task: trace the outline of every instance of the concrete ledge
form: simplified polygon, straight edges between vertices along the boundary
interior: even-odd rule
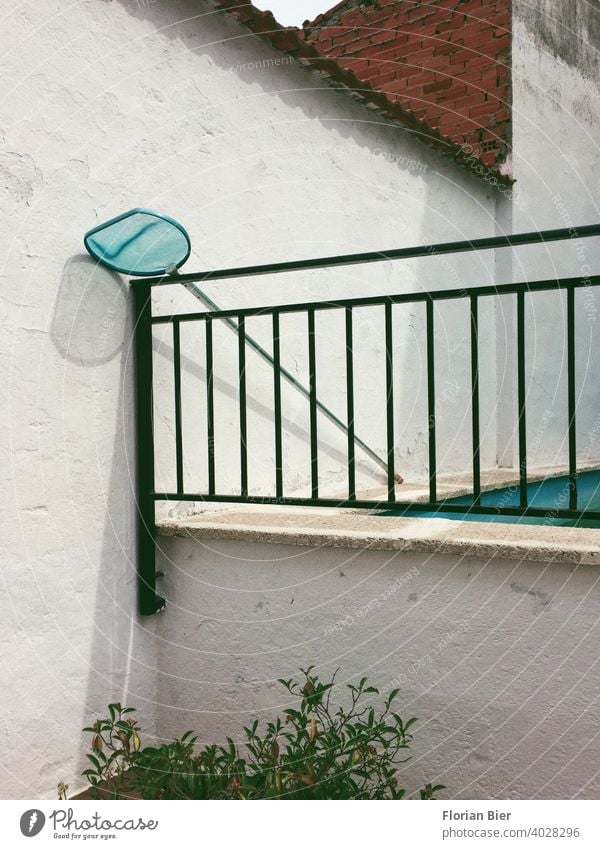
[[[440,519],[406,518],[384,516],[352,510],[327,510],[315,508],[246,507],[221,507],[187,517],[160,521],[157,532],[164,536],[219,540],[236,540],[257,543],[275,543],[314,547],[426,552],[468,556],[590,565],[600,564],[600,530],[589,529],[477,522],[464,522]]]

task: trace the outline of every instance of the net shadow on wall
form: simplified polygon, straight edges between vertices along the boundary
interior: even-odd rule
[[[118,274],[101,266],[84,253],[69,257],[64,266],[57,295],[51,324],[50,337],[59,354],[70,362],[89,367],[97,366],[110,361],[121,351],[125,340],[129,312],[127,286]]]

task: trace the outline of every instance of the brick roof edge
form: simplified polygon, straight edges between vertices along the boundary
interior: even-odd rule
[[[214,8],[228,13],[258,36],[262,38],[278,50],[292,57],[324,78],[332,87],[344,89],[354,98],[387,119],[408,130],[424,143],[465,168],[475,176],[493,186],[498,184],[512,185],[514,178],[500,169],[485,165],[479,160],[473,151],[456,144],[398,105],[390,102],[384,94],[374,89],[367,83],[358,79],[351,71],[343,68],[334,60],[327,57],[304,40],[304,31],[295,27],[285,27],[278,23],[271,12],[258,10],[249,0],[209,0]]]
[[[329,20],[337,14],[342,8],[348,4],[348,0],[341,0],[336,5],[316,16],[314,20],[304,23],[308,27],[313,27]]]

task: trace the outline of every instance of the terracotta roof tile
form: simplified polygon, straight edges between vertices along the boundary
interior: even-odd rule
[[[406,32],[399,32],[391,38],[373,41],[371,36],[378,33],[381,27],[370,27],[368,42],[358,50],[376,51],[369,56],[349,55],[342,53],[344,45],[353,42],[344,40],[336,45],[335,38],[349,35],[350,11],[360,22],[363,13],[357,8],[355,0],[345,0],[311,23],[307,31],[293,27],[284,27],[278,23],[271,12],[258,10],[250,0],[211,0],[213,7],[229,14],[255,34],[282,52],[292,56],[322,76],[333,86],[342,88],[386,119],[398,124],[429,146],[467,168],[480,178],[507,183],[513,182],[511,178],[497,169],[497,159],[492,147],[481,154],[473,149],[474,136],[479,125],[472,122],[473,129],[468,136],[462,136],[458,139],[443,134],[436,128],[440,121],[437,117],[428,124],[428,103],[423,101],[423,87],[444,79],[427,73],[418,65],[410,69],[414,74],[407,76],[409,96],[379,87],[385,62],[378,60],[379,53],[387,52],[391,46],[398,49],[403,36],[410,37]],[[322,26],[336,14],[349,15],[344,18],[345,26]],[[476,79],[468,84],[476,90],[482,74],[480,68],[475,68]],[[403,68],[400,73],[392,72],[388,82],[403,78],[406,72]],[[358,27],[354,44],[365,39],[365,31]],[[378,6],[396,7],[400,4],[378,0]],[[315,26],[319,26],[318,37],[311,37]],[[466,116],[458,114],[457,121],[464,123]],[[501,102],[498,107],[506,113],[506,103]],[[448,4],[449,0],[437,0],[437,5]],[[435,43],[438,47],[446,43],[438,38]],[[442,94],[448,89],[445,85],[438,89]],[[444,9],[447,17],[452,10]],[[467,48],[452,44],[462,50]],[[431,112],[432,120],[437,113]],[[468,91],[465,87],[461,97]],[[452,0],[452,6],[459,1]]]

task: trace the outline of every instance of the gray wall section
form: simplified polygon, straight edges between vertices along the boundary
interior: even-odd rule
[[[539,45],[552,52],[554,56],[563,60],[587,76],[598,79],[600,72],[598,61],[598,45],[600,45],[600,0],[565,0],[559,3],[554,0],[514,0],[514,14],[523,20],[531,31]]]
[[[256,718],[267,721],[289,704],[277,678],[291,676],[312,663],[323,679],[339,668],[339,684],[364,674],[383,692],[399,686],[398,712],[404,717],[418,716],[411,761],[401,770],[401,783],[412,793],[429,780],[447,785],[442,797],[460,799],[598,798],[600,793],[600,739],[596,718],[600,688],[598,570],[592,567],[429,554],[382,552],[162,537],[165,587],[170,603],[160,620],[158,726],[165,737],[196,727],[204,744],[230,737],[242,742],[242,727]],[[343,686],[335,688],[334,699],[343,699]]]

